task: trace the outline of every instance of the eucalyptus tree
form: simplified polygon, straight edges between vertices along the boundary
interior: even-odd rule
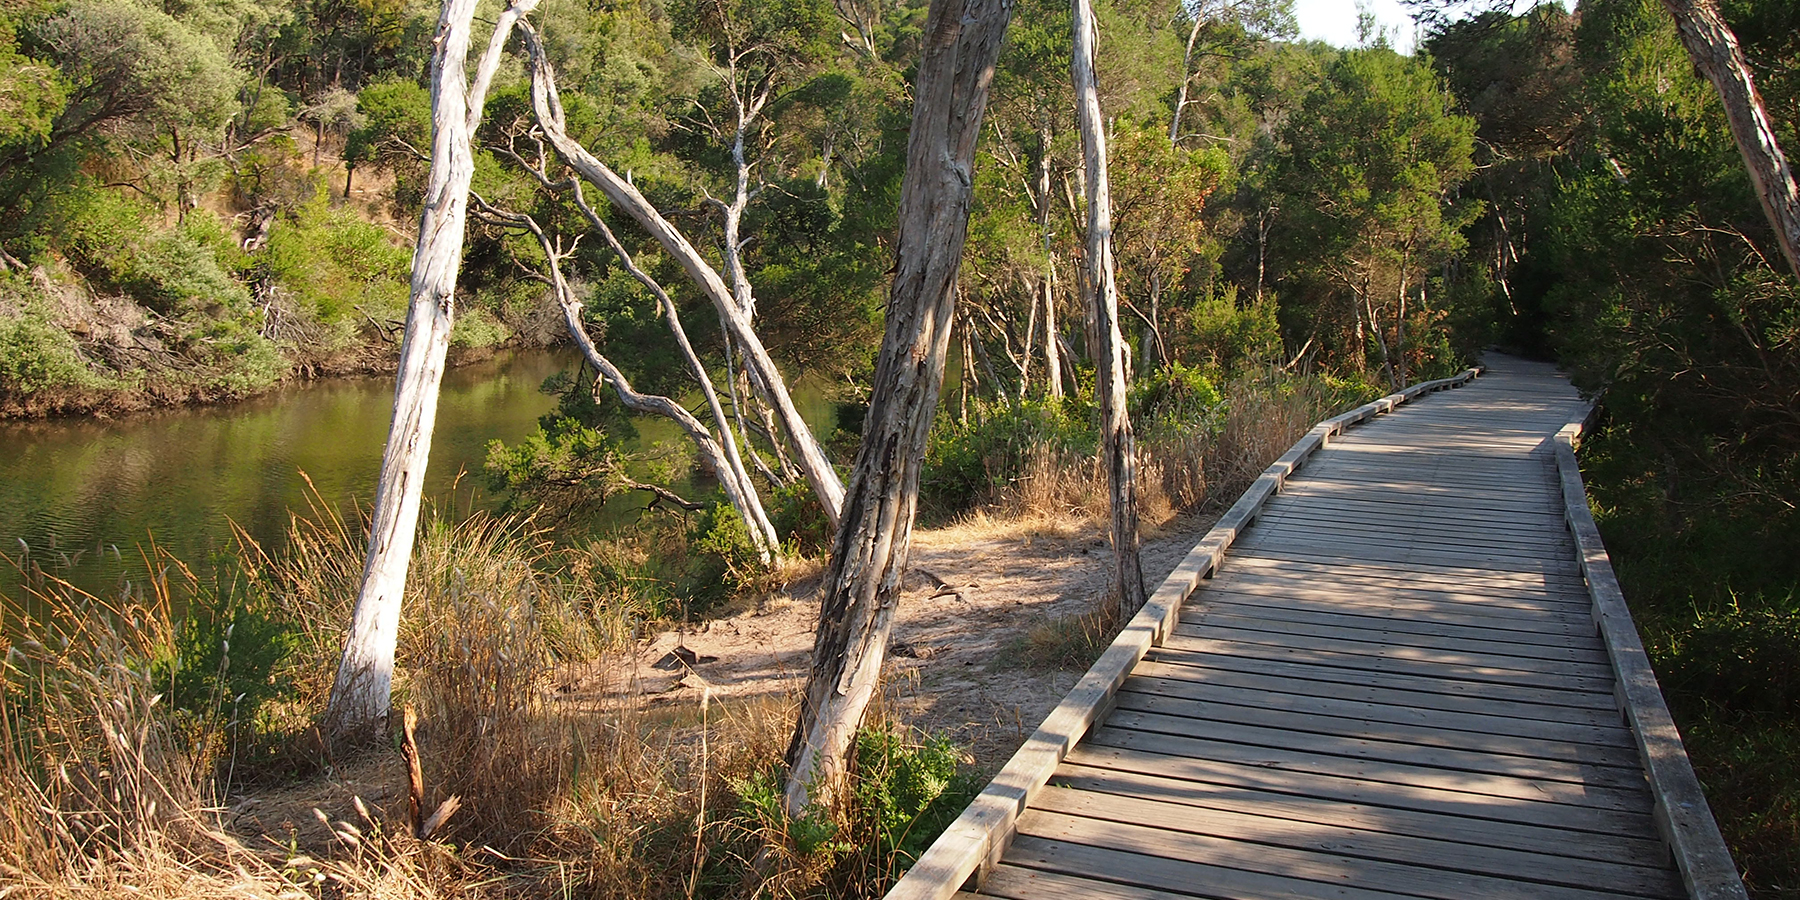
[[[757,388],[763,393],[791,444],[797,466],[812,488],[829,522],[837,524],[845,490],[823,447],[801,415],[774,360],[753,325],[754,297],[744,270],[736,226],[750,193],[747,163],[734,166],[737,176],[731,202],[718,201],[714,208],[723,208],[731,229],[722,251],[727,262],[724,275],[699,251],[691,240],[628,179],[621,176],[571,135],[553,67],[539,31],[528,24],[522,28],[530,54],[532,111],[545,140],[578,176],[601,191],[613,207],[631,217],[662,248],[698,290],[712,303],[727,337],[733,342]],[[756,91],[754,78],[739,110],[746,130],[769,99]],[[732,142],[734,164],[742,154],[738,136]],[[723,74],[738,77],[729,67]]]
[[[1086,193],[1085,287],[1096,344],[1090,352],[1095,362],[1095,392],[1100,411],[1103,452],[1110,493],[1110,526],[1114,557],[1114,594],[1120,610],[1130,614],[1143,605],[1147,597],[1139,554],[1135,443],[1127,408],[1127,386],[1114,253],[1113,220],[1106,142],[1095,69],[1099,31],[1090,0],[1072,0],[1072,54],[1071,75],[1082,142]]]
[[[1345,53],[1326,68],[1322,82],[1281,130],[1285,146],[1271,178],[1279,200],[1290,278],[1313,281],[1324,294],[1348,304],[1350,332],[1338,341],[1358,366],[1363,365],[1365,341],[1375,344],[1386,380],[1395,387],[1408,378],[1408,322],[1419,328],[1427,321],[1426,275],[1467,244],[1461,230],[1480,209],[1479,204],[1459,197],[1456,189],[1472,172],[1474,121],[1453,111],[1451,99],[1425,64],[1380,47]],[[1315,306],[1313,315],[1325,318],[1333,311]]]
[[[455,290],[462,257],[470,187],[476,165],[471,138],[480,124],[487,94],[515,25],[535,6],[538,0],[511,0],[497,21],[471,84],[466,70],[477,0],[445,0],[433,44],[431,165],[412,263],[411,296],[397,377],[393,415],[376,490],[364,572],[326,716],[328,732],[334,741],[355,739],[384,722],[389,711],[394,659],[404,590],[418,523],[423,482],[434,427],[438,393],[455,317]]]
[[[909,550],[925,444],[938,401],[955,313],[958,270],[968,229],[973,166],[996,61],[1012,10],[1011,0],[932,0],[924,29],[900,203],[893,286],[864,429],[824,580],[819,624],[800,714],[788,749],[784,807],[790,815],[803,816],[813,804],[834,805],[843,788],[858,727],[877,688]]]
[[[1718,92],[1733,136],[1760,201],[1791,272],[1800,279],[1800,191],[1767,110],[1755,86],[1753,74],[1733,32],[1722,17],[1715,0],[1664,0],[1664,6],[1675,19],[1682,41],[1694,63]]]
[[[1189,93],[1205,69],[1197,64],[1209,55],[1229,59],[1245,55],[1248,45],[1260,39],[1290,39],[1298,33],[1293,11],[1293,0],[1190,0],[1182,4],[1180,14],[1191,19],[1181,65],[1181,73],[1169,119],[1168,140],[1171,145],[1179,145],[1184,137],[1182,130],[1183,119],[1190,104]]]

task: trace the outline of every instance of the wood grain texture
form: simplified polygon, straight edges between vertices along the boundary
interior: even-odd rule
[[[1576,516],[1556,434],[1588,408],[1563,378],[1546,366],[1499,358],[1494,368],[1451,394],[1409,390],[1322,423],[1259,479],[1202,545],[1206,552],[1124,654],[1109,660],[1076,731],[1063,726],[1055,754],[1039,753],[1024,790],[1004,772],[996,783],[1013,791],[1001,841],[984,832],[990,857],[933,884],[899,896],[950,896],[973,874],[978,893],[1009,897],[1335,897],[1672,898],[1693,894],[1695,882],[1731,865],[1712,856],[1679,866],[1668,835],[1713,825],[1702,798],[1656,781],[1687,764],[1671,725],[1639,707],[1662,705],[1622,606],[1602,597],[1607,576]]]

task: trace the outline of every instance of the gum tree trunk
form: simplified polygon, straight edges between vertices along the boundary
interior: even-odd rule
[[[1800,191],[1773,128],[1766,109],[1754,85],[1749,67],[1733,33],[1720,15],[1714,0],[1664,0],[1690,57],[1719,93],[1733,136],[1746,163],[1747,169],[1791,271],[1800,279]]]
[[[908,553],[925,442],[937,404],[954,319],[956,279],[967,230],[975,149],[997,58],[1012,7],[1011,0],[932,0],[925,29],[900,207],[896,267],[866,423],[824,583],[820,620],[804,702],[787,754],[790,769],[783,802],[789,814],[800,815],[812,804],[834,805],[840,795],[856,731],[877,688]]]
[[[1097,344],[1091,354],[1096,366],[1096,395],[1100,403],[1106,467],[1111,499],[1110,529],[1114,551],[1114,585],[1120,610],[1128,616],[1144,604],[1146,597],[1139,555],[1134,439],[1126,405],[1126,378],[1112,242],[1112,224],[1104,123],[1098,99],[1094,67],[1097,26],[1089,0],[1072,0],[1073,46],[1072,75],[1086,171],[1087,226],[1085,262],[1088,270],[1085,282]]]
[[[367,736],[385,722],[390,708],[390,690],[402,599],[417,528],[423,482],[434,425],[439,388],[454,318],[454,294],[461,260],[470,185],[474,169],[471,137],[479,124],[486,93],[510,33],[520,17],[536,6],[538,0],[512,0],[499,19],[471,86],[465,78],[476,0],[445,0],[437,29],[432,66],[432,160],[412,266],[410,302],[396,385],[392,422],[382,461],[363,576],[341,662],[328,703],[326,732],[333,743]]]

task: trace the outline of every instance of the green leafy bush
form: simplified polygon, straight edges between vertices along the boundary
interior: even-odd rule
[[[857,733],[850,792],[842,818],[812,807],[799,817],[790,817],[783,810],[781,773],[768,768],[729,783],[739,799],[739,825],[749,831],[783,835],[803,864],[829,869],[833,896],[879,896],[919,858],[975,797],[981,786],[964,753],[948,738],[897,727],[879,725],[862,727]]]
[[[48,391],[83,391],[103,386],[106,381],[89,368],[75,339],[49,319],[49,311],[38,298],[33,285],[20,283],[11,277],[0,277],[0,397],[17,400]]]
[[[410,251],[396,244],[387,231],[344,210],[332,210],[321,195],[275,223],[256,263],[260,273],[293,294],[302,310],[326,323],[359,322],[364,314],[375,319],[404,317],[410,286]]]
[[[1177,362],[1168,367],[1142,373],[1131,386],[1128,398],[1128,408],[1134,428],[1140,433],[1167,430],[1188,432],[1209,430],[1217,425],[1224,410],[1224,398],[1218,389],[1199,369],[1187,367]]]
[[[966,421],[960,421],[942,411],[928,441],[920,487],[920,511],[937,518],[948,518],[994,498],[1000,490],[1016,481],[1025,471],[1032,453],[1044,449],[1091,456],[1098,446],[1098,430],[1084,406],[1076,401],[1030,400],[1013,402],[1005,401],[977,404]]]

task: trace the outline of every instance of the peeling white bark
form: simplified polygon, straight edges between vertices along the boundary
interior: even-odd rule
[[[999,49],[1011,11],[1011,0],[933,0],[928,11],[898,219],[897,261],[864,433],[824,582],[820,619],[803,706],[786,756],[790,766],[783,802],[790,815],[802,815],[811,804],[834,805],[841,795],[856,731],[878,684],[908,554],[924,448],[937,403],[954,320],[956,281],[968,224],[974,154]]]
[[[1145,603],[1146,594],[1139,556],[1138,514],[1136,498],[1134,439],[1126,406],[1126,362],[1121,330],[1112,241],[1112,221],[1104,121],[1098,99],[1094,66],[1098,29],[1089,0],[1072,0],[1073,48],[1072,76],[1084,151],[1087,209],[1086,286],[1097,345],[1091,353],[1096,365],[1096,392],[1101,408],[1105,461],[1111,497],[1111,534],[1114,551],[1114,585],[1120,609],[1128,616]]]
[[[470,138],[480,123],[485,96],[514,26],[539,0],[512,0],[499,19],[470,86],[466,70],[476,0],[445,0],[436,34],[432,67],[432,160],[412,265],[411,296],[396,385],[392,422],[381,466],[362,582],[327,710],[326,731],[333,742],[363,738],[385,723],[389,710],[395,648],[405,583],[417,529],[423,482],[435,420],[438,394],[454,318],[454,297],[466,224],[469,188],[475,168]]]

